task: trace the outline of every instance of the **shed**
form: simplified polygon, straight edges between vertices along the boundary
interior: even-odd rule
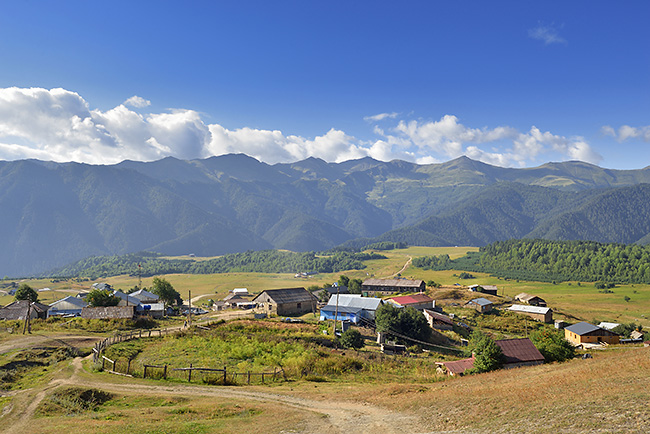
[[[398,307],[404,308],[405,307],[412,307],[418,310],[431,309],[435,308],[435,301],[430,297],[425,294],[416,294],[412,295],[400,296],[389,298],[388,301]]]
[[[128,295],[137,299],[142,303],[158,303],[160,298],[157,294],[152,293],[144,289],[139,290],[134,292]]]
[[[612,331],[612,330],[620,325],[619,323],[605,322],[600,322],[598,326],[599,327],[608,330]]]
[[[445,368],[446,372],[449,376],[461,375],[468,370],[474,368],[474,357],[469,358],[455,361],[443,362],[436,362],[437,365]]]
[[[339,306],[338,305],[338,309],[335,305],[325,305],[320,310],[320,321],[329,320],[345,321],[349,321],[355,324],[359,324],[363,315],[363,309],[359,307]]]
[[[495,342],[501,349],[505,358],[503,368],[506,369],[543,364],[545,360],[543,356],[529,338],[522,338],[520,339],[511,339],[497,340]]]
[[[432,328],[440,330],[453,330],[453,320],[449,317],[443,314],[428,309],[424,309],[423,313],[429,324]]]
[[[48,317],[55,316],[70,315],[81,316],[81,310],[89,304],[83,300],[73,296],[68,296],[52,303],[51,302],[48,312]]]
[[[422,280],[394,279],[368,279],[362,283],[362,292],[388,294],[396,292],[424,292],[426,288],[425,282]]]
[[[472,308],[476,310],[481,313],[483,313],[491,311],[493,307],[493,303],[489,300],[481,297],[481,298],[474,299],[467,302],[464,307],[468,308]]]
[[[553,313],[551,309],[547,307],[543,307],[524,305],[514,305],[509,308],[509,312],[510,311],[521,314],[526,315],[538,321],[541,321],[545,323],[553,323]]]
[[[136,306],[136,311],[138,315],[145,316],[150,316],[157,319],[163,318],[165,313],[165,307],[164,303],[142,303]]]
[[[339,308],[344,307],[358,308],[362,309],[361,313],[361,317],[370,320],[374,320],[376,311],[383,302],[381,299],[372,297],[363,297],[357,294],[342,294],[337,296],[333,295],[328,302],[328,306],[334,306],[338,303]]]
[[[528,304],[533,306],[537,306],[546,307],[547,305],[546,301],[538,296],[532,295],[525,293],[521,293],[515,296],[515,301],[517,301]]]
[[[299,315],[310,312],[315,312],[316,308],[317,300],[311,293],[304,288],[289,288],[285,289],[277,289],[265,290],[254,298],[252,302],[257,304],[258,309],[263,311],[269,315],[273,314],[278,315]]]
[[[475,292],[479,292],[496,296],[498,293],[498,289],[496,285],[480,285],[477,284],[469,286],[468,287],[469,290]]]
[[[565,328],[565,338],[569,341],[576,345],[587,344],[619,344],[620,336],[613,332],[586,322],[581,322]]]
[[[122,292],[122,291],[117,290],[113,292],[113,295],[118,297],[122,300],[118,303],[118,306],[136,306],[140,304],[140,300],[137,298],[130,295],[128,295]]]

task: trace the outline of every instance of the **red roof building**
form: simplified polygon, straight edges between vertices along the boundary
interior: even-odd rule
[[[448,375],[453,376],[458,375],[462,375],[466,371],[473,368],[474,364],[474,357],[470,358],[456,361],[446,362],[435,362],[440,366],[444,366]]]
[[[434,300],[425,294],[413,294],[415,295],[399,296],[390,298],[388,301],[398,307],[412,307],[418,310],[428,309],[432,309],[436,306]]]
[[[506,369],[543,364],[545,359],[529,338],[521,339],[508,339],[494,341],[502,350],[504,357],[504,361],[503,368]],[[467,370],[474,368],[474,358],[472,358],[449,362],[437,362],[437,364],[445,367],[448,375],[455,375],[462,374]]]

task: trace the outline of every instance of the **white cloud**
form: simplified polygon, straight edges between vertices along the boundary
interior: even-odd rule
[[[364,117],[364,120],[368,122],[377,122],[381,121],[385,119],[392,119],[396,118],[399,114],[395,112],[391,112],[393,113],[382,113],[370,116],[368,116]]]
[[[123,104],[137,108],[143,108],[151,105],[150,101],[138,96],[134,95],[126,100]]]
[[[139,113],[127,107],[127,103],[133,105],[134,97],[109,110],[90,109],[88,104],[79,94],[62,89],[0,89],[0,159],[36,158],[41,160],[74,161],[98,164],[113,164],[126,159],[149,161],[171,156],[183,159],[192,159],[231,153],[245,153],[267,163],[290,162],[313,156],[329,161],[338,162],[369,156],[384,161],[399,159],[427,165],[463,155],[499,166],[524,166],[536,163],[542,155],[551,155],[555,158],[568,158],[597,163],[601,158],[582,137],[569,138],[542,131],[533,126],[527,133],[508,126],[475,128],[464,125],[456,116],[446,115],[436,121],[403,120],[390,123],[381,128],[375,125],[370,131],[376,138],[363,142],[336,128],[311,138],[285,134],[278,130],[263,130],[246,127],[230,130],[218,124],[206,124],[195,110],[171,110],[165,113]],[[650,138],[650,127],[634,128],[625,126],[616,131],[612,127],[603,128],[603,132],[623,140],[633,137]],[[394,119],[393,114],[388,114],[380,119]]]
[[[650,142],[650,126],[634,127],[628,125],[624,125],[619,127],[618,131],[614,130],[611,126],[603,126],[600,131],[605,135],[611,136],[615,138],[620,142],[630,139],[638,138],[646,142]]]
[[[560,36],[557,29],[553,25],[547,26],[540,24],[536,27],[528,30],[528,35],[530,38],[542,41],[545,45],[556,44],[566,44],[567,42],[564,38]]]

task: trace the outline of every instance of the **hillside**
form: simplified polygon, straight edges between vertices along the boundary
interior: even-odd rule
[[[501,239],[534,236],[555,239],[588,239],[619,242],[647,241],[648,234],[648,188],[638,183],[650,182],[650,168],[626,171],[610,170],[579,162],[549,163],[536,168],[518,169],[495,167],[463,157],[441,164],[419,165],[402,161],[381,162],[368,158],[332,164],[315,158],[289,164],[269,165],[240,154],[185,161],[172,158],[146,163],[127,161],[112,166],[43,162],[34,160],[0,161],[0,237],[4,242],[0,257],[0,276],[28,276],[93,255],[113,255],[148,250],[170,255],[194,253],[207,256],[272,248],[298,251],[323,250],[356,239],[405,241],[415,245],[482,245]]]

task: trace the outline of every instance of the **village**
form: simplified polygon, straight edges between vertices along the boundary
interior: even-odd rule
[[[469,312],[474,316],[507,314],[531,323],[543,324],[563,332],[563,337],[578,350],[596,350],[624,344],[644,344],[643,328],[628,330],[629,336],[622,336],[616,332],[622,324],[601,321],[598,325],[582,321],[571,323],[553,317],[553,310],[542,297],[521,292],[513,298],[500,295],[497,285],[480,284],[466,285],[454,284],[451,289],[454,298],[437,300],[428,295],[441,292],[427,286],[425,281],[398,277],[389,279],[366,279],[362,284],[360,294],[351,294],[348,287],[336,282],[331,286],[310,292],[303,287],[267,289],[255,294],[249,292],[247,288],[234,288],[221,300],[210,299],[199,306],[192,304],[192,299],[178,306],[162,301],[160,296],[145,289],[139,289],[127,294],[106,283],[95,283],[87,290],[65,297],[48,304],[19,299],[0,308],[0,320],[13,321],[24,321],[23,333],[31,331],[31,321],[53,318],[80,318],[92,320],[125,320],[174,318],[182,321],[182,329],[192,325],[192,319],[229,318],[279,319],[284,322],[322,322],[334,324],[332,333],[339,337],[350,329],[362,329],[367,342],[376,343],[377,350],[388,355],[408,355],[410,346],[427,352],[442,348],[457,349],[457,353],[452,352],[449,360],[435,362],[438,375],[458,376],[474,369],[475,354],[459,360],[458,356],[468,344],[473,327],[467,324]],[[426,342],[392,330],[379,330],[375,322],[377,312],[383,306],[414,310],[425,319],[436,339]],[[516,332],[494,342],[503,354],[502,368],[507,369],[545,363],[545,358],[529,338],[526,325],[525,337]],[[85,299],[91,291],[104,293],[116,299],[112,306],[93,306]]]

